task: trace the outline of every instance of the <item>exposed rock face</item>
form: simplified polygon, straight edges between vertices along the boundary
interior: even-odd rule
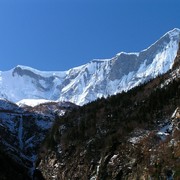
[[[162,126],[160,130],[155,129],[150,131],[146,131],[138,129],[138,132],[134,131],[126,141],[118,142],[111,142],[113,146],[107,146],[102,149],[98,149],[97,139],[88,143],[77,146],[70,145],[64,149],[64,148],[59,145],[56,151],[50,151],[41,160],[38,166],[42,173],[45,179],[60,179],[65,180],[69,178],[72,179],[89,179],[93,180],[98,179],[130,179],[128,180],[137,179],[150,179],[148,178],[156,179],[160,178],[167,179],[179,179],[180,147],[180,143],[179,138],[180,134],[180,130],[178,126],[179,119],[175,121],[171,119],[164,124],[160,125]],[[161,129],[165,129],[165,131],[161,133]]]
[[[162,74],[166,73],[170,69],[172,68],[177,52],[180,39],[180,29],[175,29],[167,33],[156,42],[148,48],[138,53],[126,53],[122,52],[110,59],[94,60],[86,64],[79,67],[73,68],[67,71],[59,72],[43,72],[24,66],[18,66],[11,70],[6,72],[0,72],[0,87],[1,89],[0,96],[14,102],[24,99],[44,99],[65,101],[69,101],[78,105],[82,105],[97,99],[97,98],[104,97],[128,90]]]
[[[0,100],[0,145],[5,152],[16,162],[21,166],[23,166],[32,176],[35,160],[36,162],[37,154],[38,150],[42,142],[46,136],[53,123],[57,117],[63,115],[67,111],[71,110],[75,105],[68,103],[56,103],[54,102],[42,104],[35,107],[18,107],[17,105],[7,101],[8,100]]]
[[[27,69],[22,69],[22,68],[18,66],[19,67],[14,68],[13,72],[12,73],[13,78],[15,76],[19,76],[24,77],[22,76],[27,76],[32,79],[33,79],[33,83],[37,88],[38,89],[41,91],[49,91],[54,84],[53,82],[55,78],[54,76],[46,77],[44,77],[35,73],[34,72]],[[44,83],[44,85],[41,85],[43,84],[39,82],[43,81]]]

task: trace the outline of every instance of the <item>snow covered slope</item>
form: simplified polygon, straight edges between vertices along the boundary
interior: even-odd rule
[[[15,102],[25,99],[41,99],[65,101],[69,101],[77,104],[82,105],[103,96],[113,95],[122,91],[126,91],[144,82],[168,71],[172,66],[177,53],[179,41],[180,41],[180,29],[173,29],[160,38],[158,41],[146,49],[138,53],[126,53],[122,52],[110,59],[94,60],[86,64],[79,67],[73,68],[67,71],[59,72],[42,72],[26,66],[18,66],[6,72],[0,72],[0,97]]]
[[[40,105],[45,103],[56,102],[54,101],[43,99],[24,99],[16,103],[19,107],[29,106],[34,107],[38,105]]]
[[[21,165],[29,170],[33,170],[34,164],[38,151],[40,145],[46,136],[55,120],[59,116],[63,116],[66,111],[70,111],[74,108],[77,108],[77,106],[71,103],[63,102],[44,102],[39,105],[35,107],[18,107],[17,105],[10,102],[6,100],[0,100],[0,147],[12,158]]]

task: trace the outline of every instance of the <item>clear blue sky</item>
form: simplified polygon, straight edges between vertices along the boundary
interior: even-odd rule
[[[64,70],[87,63],[94,58],[109,58],[121,51],[131,52],[143,50],[153,43],[166,32],[176,27],[180,29],[180,0],[0,0],[0,71],[8,70],[19,64],[33,67],[40,70]]]

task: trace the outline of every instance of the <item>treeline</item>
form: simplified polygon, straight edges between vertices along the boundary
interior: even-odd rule
[[[168,85],[162,88],[156,86],[165,80],[163,76],[155,79],[145,84],[135,88],[127,92],[123,92],[119,94],[106,98],[108,99],[102,98],[81,107],[75,109],[71,112],[66,114],[62,118],[56,120],[54,127],[53,126],[51,134],[46,140],[46,144],[52,147],[59,143],[66,145],[73,144],[82,144],[90,139],[95,138],[97,141],[100,140],[97,145],[102,147],[107,144],[107,140],[110,144],[114,141],[119,141],[120,137],[123,139],[123,137],[138,127],[139,128],[148,129],[152,128],[157,121],[161,120],[163,116],[166,116],[166,114],[172,113],[177,106],[180,105],[180,80],[174,80]],[[151,85],[149,84],[155,85],[155,89],[151,88],[146,89]],[[155,81],[158,82],[156,85]]]

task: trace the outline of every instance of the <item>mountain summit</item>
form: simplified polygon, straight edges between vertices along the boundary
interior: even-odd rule
[[[41,99],[65,101],[69,101],[81,105],[92,101],[98,98],[118,93],[122,91],[126,91],[147,81],[161,74],[165,73],[172,68],[179,47],[178,47],[180,40],[180,29],[176,28],[168,32],[148,48],[138,53],[127,53],[123,52],[119,53],[114,57],[110,59],[93,60],[85,65],[73,68],[67,71],[51,72],[40,71],[26,66],[18,66],[8,71],[0,72],[0,98],[5,98],[11,101],[16,102],[25,99]]]

